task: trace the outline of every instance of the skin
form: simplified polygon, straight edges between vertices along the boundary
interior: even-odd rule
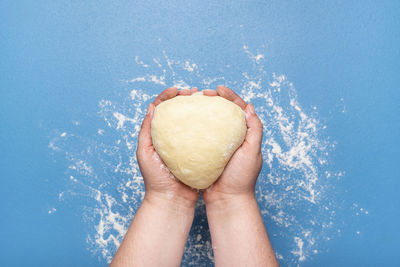
[[[261,143],[262,137],[262,125],[256,114],[252,104],[247,104],[231,90],[223,86],[218,86],[217,90],[204,90],[203,94],[211,97],[217,95],[225,98],[240,106],[246,112],[247,134],[244,142],[231,158],[220,178],[208,189],[202,192],[206,206],[213,246],[216,266],[279,266],[276,259],[260,214],[254,194],[254,186],[262,165]],[[155,106],[178,95],[190,95],[198,91],[197,87],[190,90],[178,90],[172,87],[163,91],[149,107],[138,138],[137,158],[145,185],[145,197],[132,222],[110,266],[180,266],[186,240],[193,221],[195,205],[199,196],[199,191],[191,188],[180,182],[172,175],[164,164],[152,145],[150,126]]]
[[[230,89],[220,85],[217,90],[218,95],[227,99],[238,105],[244,110],[246,115],[247,133],[243,143],[234,154],[228,163],[219,179],[207,190],[202,193],[206,205],[207,215],[211,235],[216,266],[279,266],[267,234],[255,197],[255,184],[262,167],[262,159],[261,146],[263,130],[261,120],[257,117],[253,104],[248,104]]]

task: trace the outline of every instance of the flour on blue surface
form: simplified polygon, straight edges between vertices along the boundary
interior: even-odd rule
[[[146,60],[135,56],[135,62],[141,69],[141,73],[122,82],[120,90],[112,97],[100,101],[98,105],[98,117],[102,119],[103,125],[91,133],[81,134],[63,132],[53,138],[49,143],[49,148],[56,153],[64,153],[69,165],[66,174],[66,189],[60,193],[60,198],[85,196],[89,199],[82,208],[84,219],[91,227],[87,240],[89,249],[109,262],[119,245],[144,195],[143,181],[137,163],[135,153],[141,122],[146,113],[146,109],[160,91],[173,85],[181,89],[195,87],[201,89],[216,88],[220,83],[230,87],[240,94],[245,101],[253,103],[264,125],[264,135],[262,147],[264,165],[256,186],[256,194],[263,218],[278,258],[283,265],[294,265],[311,259],[314,254],[323,253],[323,244],[340,233],[340,223],[335,220],[338,203],[335,198],[333,180],[341,176],[341,172],[335,172],[333,165],[330,161],[330,153],[334,152],[335,143],[324,132],[325,126],[319,121],[316,107],[305,108],[299,103],[296,89],[286,76],[268,71],[263,53],[251,53],[245,45],[240,53],[247,63],[231,68],[229,64],[214,76],[207,76],[204,71],[208,66],[200,66],[188,59],[178,60],[168,57],[164,50],[159,56]],[[187,242],[183,259],[183,266],[210,266],[214,260],[205,211],[204,202],[200,199],[197,205],[195,219]],[[74,127],[91,122],[85,121],[73,121]]]

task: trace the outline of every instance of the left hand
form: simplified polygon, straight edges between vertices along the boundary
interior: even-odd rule
[[[145,195],[145,199],[150,200],[173,201],[186,207],[194,208],[198,198],[199,194],[198,190],[193,189],[180,182],[168,169],[161,159],[153,146],[151,134],[151,120],[152,120],[155,107],[162,102],[172,98],[178,95],[190,95],[198,91],[196,87],[189,90],[184,90],[178,91],[177,88],[172,87],[163,91],[148,108],[147,114],[143,121],[138,140],[138,145],[136,153],[140,170],[144,179],[146,193]]]

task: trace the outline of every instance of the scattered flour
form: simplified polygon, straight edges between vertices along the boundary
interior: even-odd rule
[[[345,173],[332,171],[329,156],[335,145],[324,133],[325,126],[318,120],[317,107],[303,108],[299,102],[295,88],[285,75],[270,73],[265,70],[264,55],[260,53],[253,54],[246,45],[242,52],[242,72],[229,68],[229,63],[226,69],[212,77],[207,76],[201,71],[208,66],[202,68],[189,60],[171,60],[164,50],[161,56],[150,59],[146,63],[137,56],[134,61],[143,69],[144,74],[124,81],[126,88],[113,98],[100,100],[98,114],[103,124],[87,135],[74,134],[73,129],[68,134],[62,130],[50,141],[48,146],[53,153],[63,153],[69,163],[66,173],[66,189],[59,194],[59,200],[66,200],[66,195],[73,197],[85,196],[90,198],[82,209],[84,219],[92,228],[87,239],[89,249],[109,262],[119,245],[144,195],[144,184],[137,163],[135,153],[140,126],[148,105],[160,91],[171,85],[181,88],[199,87],[199,89],[216,88],[220,83],[232,88],[248,102],[253,102],[264,126],[264,136],[262,148],[264,165],[256,187],[256,194],[264,221],[269,231],[279,261],[284,265],[296,265],[311,259],[312,255],[323,251],[320,244],[334,237],[340,230],[335,220],[337,203],[336,204],[331,181],[335,178],[339,179]],[[210,266],[213,261],[212,246],[205,211],[204,203],[201,198],[197,204],[195,219],[187,242],[183,259],[183,266]],[[83,127],[86,122],[83,117],[81,122],[73,121],[74,125]],[[355,207],[361,213],[368,214],[367,210]]]
[[[48,214],[52,214],[56,212],[56,208],[52,208],[48,210]]]

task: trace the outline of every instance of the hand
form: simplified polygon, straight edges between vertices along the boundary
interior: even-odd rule
[[[157,97],[153,103],[149,105],[146,117],[144,118],[138,140],[138,145],[136,153],[140,170],[143,176],[146,190],[145,199],[152,202],[155,200],[168,201],[173,201],[186,207],[194,208],[199,195],[198,191],[187,186],[182,183],[170,172],[157,153],[153,146],[151,134],[151,120],[152,120],[155,107],[162,102],[172,98],[178,95],[190,95],[198,91],[197,87],[190,90],[182,90],[178,92],[177,88],[172,87],[165,90]]]
[[[149,105],[148,111],[141,128],[138,139],[137,158],[140,170],[143,176],[146,190],[144,199],[136,213],[132,222],[110,266],[180,266],[183,253],[188,234],[194,218],[195,206],[199,193],[178,181],[169,171],[153,147],[151,133],[151,122],[155,107],[162,102],[178,95],[189,95],[197,91],[197,89],[177,91],[177,88],[168,88],[159,95],[152,104]]]
[[[206,205],[219,200],[228,200],[240,197],[250,198],[254,198],[254,190],[256,181],[262,167],[262,159],[261,146],[263,130],[261,120],[257,117],[253,104],[248,104],[230,89],[224,86],[218,86],[217,91],[211,90],[207,90],[203,91],[203,95],[214,96],[218,95],[227,99],[236,104],[244,110],[246,115],[247,132],[243,143],[236,151],[231,158],[218,180],[208,189],[203,191],[203,195]]]

